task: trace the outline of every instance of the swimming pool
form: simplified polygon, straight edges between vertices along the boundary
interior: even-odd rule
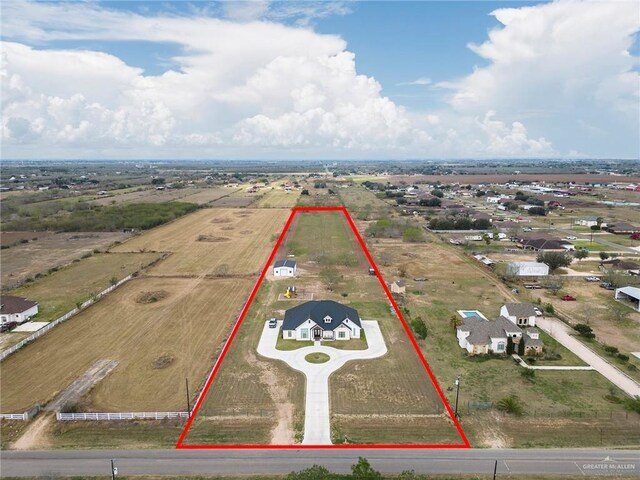
[[[476,317],[481,318],[485,320],[487,320],[486,318],[480,311],[476,310],[458,310],[457,313],[463,318],[467,318]]]

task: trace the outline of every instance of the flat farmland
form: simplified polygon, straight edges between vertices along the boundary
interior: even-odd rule
[[[362,186],[357,184],[350,187],[337,188],[338,195],[343,204],[349,211],[353,218],[363,220],[371,220],[390,216],[393,211],[392,205],[377,197],[374,193],[369,191]]]
[[[297,203],[300,196],[301,190],[293,190],[288,192],[278,187],[276,187],[266,191],[265,195],[261,197],[257,204],[257,207],[262,208],[281,208],[294,207]]]
[[[199,193],[202,189],[190,188],[157,190],[154,188],[149,188],[113,195],[97,196],[91,203],[99,205],[105,205],[129,203],[157,203],[180,200],[185,197]]]
[[[3,386],[0,396],[3,411],[22,411],[35,403],[44,405],[100,359],[113,359],[119,362],[118,366],[90,392],[80,405],[88,411],[147,411],[184,410],[186,406],[185,378],[189,379],[193,397],[202,385],[252,286],[249,279],[171,279],[145,277],[132,280],[85,311],[13,355],[0,364]]]
[[[229,195],[220,198],[211,202],[210,205],[216,208],[242,208],[250,206],[255,202],[263,195],[262,191],[255,193],[249,193],[245,191],[248,186],[244,186],[239,190],[235,191]]]
[[[3,247],[16,245],[22,242],[26,242],[49,235],[51,233],[45,232],[16,232],[18,231],[10,232],[2,231],[0,234],[0,243]]]
[[[197,193],[193,193],[181,198],[180,201],[194,203],[201,205],[210,203],[220,199],[224,197],[229,196],[233,194],[238,191],[237,189],[222,187],[213,188],[203,189]]]
[[[163,256],[157,253],[104,253],[93,255],[78,262],[73,263],[51,274],[9,292],[11,294],[28,298],[39,303],[39,313],[35,319],[39,321],[46,321],[53,320],[75,307],[77,302],[83,302],[111,285],[112,278],[119,280],[134,272],[139,271]]]
[[[253,274],[260,271],[279,235],[290,212],[285,209],[231,209],[214,208],[200,210],[171,223],[154,229],[114,248],[114,252],[129,252],[150,251],[171,252],[170,256],[152,269],[153,275],[202,275]]]
[[[44,274],[50,269],[70,263],[85,254],[90,253],[95,249],[104,249],[117,241],[122,241],[131,235],[119,232],[100,232],[60,233],[56,234],[45,232],[38,232],[33,235],[38,239],[26,243],[17,245],[0,251],[0,261],[2,265],[0,278],[3,290],[13,287],[21,283],[28,277],[33,277],[39,273]],[[22,232],[5,232],[3,236],[12,234]]]

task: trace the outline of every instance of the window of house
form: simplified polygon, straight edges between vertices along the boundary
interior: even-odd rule
[[[324,317],[324,323],[331,323],[332,319],[331,317],[327,315],[327,316]]]
[[[496,349],[496,352],[504,352],[506,348],[506,343],[504,342],[498,342]]]
[[[301,329],[301,338],[303,339],[307,339],[309,335],[309,330],[305,328],[303,329]]]
[[[338,331],[338,338],[343,339],[345,338],[345,333],[344,331],[340,331],[339,333]]]

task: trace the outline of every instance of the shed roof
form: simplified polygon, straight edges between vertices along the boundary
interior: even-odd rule
[[[277,260],[274,265],[274,268],[282,267],[295,268],[296,264],[296,261],[288,259],[284,259],[286,260]]]

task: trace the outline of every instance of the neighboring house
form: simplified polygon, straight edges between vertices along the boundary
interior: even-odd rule
[[[627,223],[618,223],[607,226],[605,230],[615,234],[632,234],[636,232],[640,231],[640,228],[639,228]]]
[[[282,330],[284,339],[306,340],[347,340],[360,337],[361,323],[357,310],[343,305],[337,302],[329,300],[310,301],[287,310],[285,314]]]
[[[476,316],[472,316],[463,319],[463,324],[457,327],[457,338],[460,347],[465,349],[470,354],[486,354],[491,353],[506,354],[509,341],[518,344],[522,337],[522,330],[507,319],[503,317],[499,317],[493,321],[489,321],[483,318]]]
[[[38,305],[37,303],[21,297],[13,296],[4,296],[0,296],[0,324],[3,323],[13,322],[22,323],[27,321],[38,313]]]
[[[549,268],[546,264],[538,262],[512,262],[507,265],[507,274],[517,276],[545,276],[549,274]]]
[[[286,259],[288,260],[280,260],[276,261],[274,265],[273,272],[274,276],[288,277],[292,277],[296,274],[297,268],[297,261]]]
[[[526,303],[510,303],[502,306],[500,310],[500,315],[508,319],[516,325],[522,327],[535,327],[536,323],[536,313],[535,308],[532,304]]]
[[[615,299],[621,300],[625,300],[631,303],[634,309],[640,312],[640,288],[636,287],[627,286],[615,290]]]
[[[506,354],[510,351],[527,355],[536,355],[542,353],[544,345],[536,328],[530,327],[524,331],[502,315],[495,320],[490,321],[478,316],[472,316],[463,319],[463,324],[457,327],[457,335],[459,346],[472,355],[493,353],[498,354]]]
[[[557,239],[535,238],[530,238],[528,239],[523,239],[518,243],[518,247],[539,252],[562,252],[575,250],[575,247],[568,241]]]
[[[395,281],[390,284],[390,289],[392,293],[399,294],[405,294],[406,292],[406,283],[402,280],[400,279],[396,279]]]
[[[592,216],[591,217],[587,217],[579,218],[575,220],[575,224],[581,226],[588,227],[597,226],[598,224],[598,217]],[[600,227],[605,227],[608,225],[604,222],[602,222]]]
[[[612,260],[602,261],[600,264],[601,270],[619,270],[626,271],[630,273],[636,272],[640,269],[640,265],[632,261],[617,258]]]

